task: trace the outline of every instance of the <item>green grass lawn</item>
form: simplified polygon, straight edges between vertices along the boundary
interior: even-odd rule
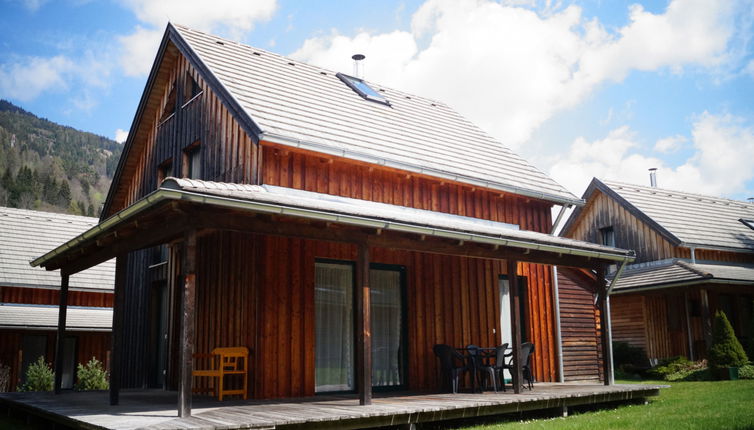
[[[571,410],[568,418],[544,418],[521,421],[511,417],[509,421],[466,427],[459,427],[467,430],[516,429],[642,429],[754,429],[754,380],[731,381],[677,382],[645,381],[641,383],[670,385],[670,388],[662,389],[660,396],[649,398],[649,405],[627,405],[588,411]]]

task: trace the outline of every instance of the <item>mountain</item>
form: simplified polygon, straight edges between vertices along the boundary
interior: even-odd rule
[[[98,216],[108,190],[122,150],[122,145],[110,139],[55,123],[35,115],[5,100],[0,100],[0,206],[4,206],[94,216]]]

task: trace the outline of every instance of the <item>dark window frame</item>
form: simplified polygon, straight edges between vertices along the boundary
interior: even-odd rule
[[[157,172],[157,183],[158,187],[166,178],[174,175],[173,167],[173,161],[172,157],[163,161],[158,165]]]
[[[194,179],[202,179],[203,168],[202,163],[202,147],[201,142],[197,140],[183,149],[183,162],[181,175],[183,178]],[[195,164],[194,156],[198,158],[198,164],[196,177],[192,175],[192,171]]]
[[[745,225],[753,230],[754,230],[754,219],[748,219],[740,218],[739,221]]]
[[[341,73],[337,73],[336,76],[350,88],[364,99],[389,106],[391,106],[391,104],[384,96],[380,95],[378,91],[373,88],[362,79]],[[376,97],[370,94],[366,93],[354,83],[354,81],[358,82],[366,86],[379,95]]]
[[[605,246],[616,247],[616,238],[615,231],[613,226],[607,226],[599,229],[600,237],[600,244]]]

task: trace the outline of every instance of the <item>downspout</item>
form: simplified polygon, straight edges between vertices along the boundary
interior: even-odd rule
[[[690,253],[691,261],[692,264],[696,264],[695,251],[695,247],[692,246],[688,249],[690,249]]]
[[[559,294],[558,271],[557,266],[553,265],[552,268],[554,305],[555,331],[555,340],[557,352],[557,356],[558,382],[563,383],[564,379],[563,350],[562,345]],[[560,210],[553,224],[550,234],[554,234],[557,229],[562,218],[565,213],[572,205],[563,205]]]
[[[606,326],[608,343],[607,347],[610,351],[610,355],[613,359],[610,363],[610,378],[609,385],[614,385],[614,359],[612,344],[612,330],[611,325],[610,302],[610,295],[617,281],[620,277],[629,259],[625,258],[621,263],[621,264],[607,289],[606,294],[605,310],[606,314],[607,328]]]

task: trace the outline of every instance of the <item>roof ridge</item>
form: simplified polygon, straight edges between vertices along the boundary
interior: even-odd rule
[[[95,217],[91,217],[64,213],[41,211],[29,209],[12,208],[10,207],[0,206],[0,215],[19,217],[30,217],[30,216],[42,218],[64,218],[92,224],[98,223],[99,219]]]
[[[316,65],[288,56],[277,53],[255,46],[240,42],[200,30],[184,25],[171,22],[171,24],[179,30],[197,33],[239,46],[249,48],[267,55],[273,56],[284,60],[297,62],[303,65],[327,72],[333,75],[340,73],[351,76],[349,73],[342,72]],[[388,86],[382,83],[368,80],[369,79],[359,78],[368,83],[386,90],[392,91],[412,98],[424,100],[433,103],[438,104],[444,107],[451,108],[446,103],[440,100],[431,98]]]
[[[690,271],[706,278],[712,278],[713,276],[711,273],[704,271],[697,267],[692,263],[687,262],[682,260],[678,260],[676,264]]]
[[[638,191],[646,190],[650,192],[668,194],[673,197],[683,197],[683,196],[714,201],[728,202],[730,204],[734,204],[739,205],[744,208],[749,208],[754,209],[754,204],[744,201],[721,197],[670,189],[666,188],[654,187],[634,184],[620,181],[610,180],[605,180],[599,179],[605,184],[611,187],[625,187],[632,188]]]

